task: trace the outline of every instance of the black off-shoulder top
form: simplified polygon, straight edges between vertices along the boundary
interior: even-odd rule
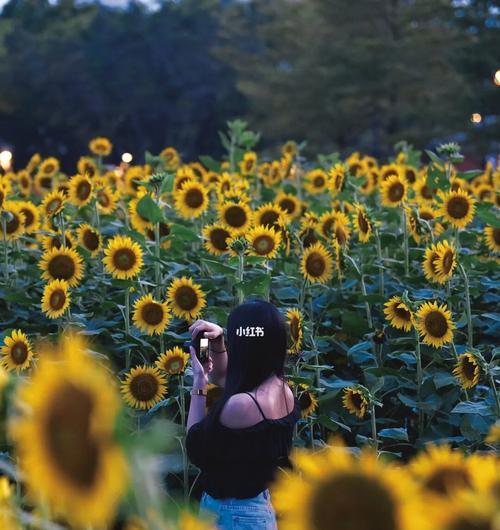
[[[214,498],[225,498],[232,497],[241,499],[254,497],[267,488],[273,480],[278,467],[292,467],[288,457],[291,450],[294,426],[301,416],[301,410],[299,400],[294,396],[294,408],[288,415],[275,419],[267,419],[258,405],[264,418],[259,422],[251,426],[242,428],[230,428],[221,424],[219,418],[208,433],[204,419],[193,425],[187,430],[186,447],[189,458],[194,465],[200,468],[201,472],[199,479],[201,488]]]

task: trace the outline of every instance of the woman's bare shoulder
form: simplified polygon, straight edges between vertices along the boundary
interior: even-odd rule
[[[252,398],[247,393],[237,393],[230,397],[226,403],[225,403],[220,415],[220,423],[225,426],[231,428],[242,428],[249,427],[256,424],[263,419]]]

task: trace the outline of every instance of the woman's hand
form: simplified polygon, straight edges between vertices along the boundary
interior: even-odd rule
[[[193,338],[200,332],[205,332],[204,336],[210,340],[215,350],[220,351],[225,350],[223,328],[214,323],[209,322],[201,319],[197,319],[189,328],[189,330]]]
[[[193,374],[193,389],[205,389],[208,383],[208,376],[212,369],[213,368],[212,361],[210,358],[202,364],[198,358],[195,351],[194,347],[190,346],[190,351],[192,364]]]

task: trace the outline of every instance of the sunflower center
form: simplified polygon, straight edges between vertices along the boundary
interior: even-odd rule
[[[15,364],[21,365],[25,362],[28,356],[28,348],[26,344],[21,341],[17,341],[11,348],[11,357]]]
[[[151,302],[153,303],[147,303],[142,309],[141,314],[144,321],[149,325],[154,326],[159,325],[163,321],[164,315],[164,311],[162,305],[157,303]]]
[[[350,400],[352,405],[356,410],[361,412],[362,408],[364,407],[365,401],[361,395],[357,392],[352,392],[350,395]]]
[[[203,194],[200,189],[195,188],[188,190],[185,196],[185,201],[187,205],[191,208],[199,208],[203,203]]]
[[[490,197],[491,195],[491,190],[489,189],[484,189],[480,192],[479,197],[482,201],[483,200]]]
[[[40,179],[40,186],[45,189],[50,189],[52,186],[52,179],[49,177],[44,177]]]
[[[269,253],[274,249],[275,245],[274,239],[270,236],[265,234],[259,236],[254,239],[253,245],[255,252],[259,255],[265,255]]]
[[[318,241],[318,239],[316,236],[314,229],[311,228],[306,231],[303,241],[303,246],[306,248],[312,245]]]
[[[45,433],[47,449],[55,465],[63,476],[78,488],[85,490],[90,489],[95,483],[100,462],[99,446],[90,436],[91,415],[94,408],[93,398],[85,391],[68,382],[64,382],[50,405],[46,421]]]
[[[441,466],[428,479],[425,484],[427,488],[441,495],[447,495],[451,490],[469,487],[471,485],[469,476],[466,470],[462,468]]]
[[[287,213],[292,214],[295,212],[296,208],[296,204],[292,200],[288,199],[282,199],[279,204],[281,208],[287,212]]]
[[[296,343],[299,339],[299,337],[300,329],[299,320],[295,317],[293,317],[290,321],[290,333],[292,338]]]
[[[309,392],[305,391],[304,391],[302,392],[301,392],[298,398],[300,404],[301,410],[305,410],[311,406],[312,402],[311,396]]]
[[[152,374],[146,373],[141,373],[135,376],[134,376],[130,383],[130,392],[136,400],[146,402],[152,400],[156,396],[158,389],[158,383],[156,379]]]
[[[93,251],[97,250],[99,246],[99,240],[98,235],[94,232],[90,230],[86,230],[83,235],[83,242],[85,246],[88,250]]]
[[[50,164],[46,164],[43,168],[45,173],[47,174],[51,174],[55,171],[55,167],[54,165],[49,163]]]
[[[325,220],[322,226],[323,230],[323,233],[328,235],[329,234],[331,233],[333,224],[334,224],[335,219],[333,218],[327,218],[329,219]]]
[[[226,223],[230,226],[238,228],[242,227],[246,223],[247,219],[246,212],[242,208],[237,205],[233,205],[235,206],[230,206],[227,210],[225,215]]]
[[[325,180],[323,176],[318,176],[313,179],[313,183],[314,187],[319,188],[320,188],[325,185]]]
[[[319,483],[315,488],[311,502],[310,511],[310,518],[313,530],[394,530],[398,529],[395,504],[389,492],[377,480],[354,473],[345,473],[333,477]]]
[[[190,311],[194,309],[198,302],[198,298],[196,292],[189,286],[181,286],[176,290],[175,295],[175,300],[178,306],[182,309],[186,311]]]
[[[410,311],[404,308],[396,307],[394,310],[395,314],[401,319],[405,321],[410,322],[411,318],[411,314]]]
[[[34,216],[31,210],[27,208],[24,208],[21,210],[25,217],[24,225],[25,227],[29,227],[32,224],[34,220]]]
[[[404,187],[402,183],[400,182],[394,182],[390,187],[388,191],[388,196],[392,203],[393,202],[397,202],[401,200],[404,194]]]
[[[58,279],[68,280],[74,277],[75,271],[75,265],[74,261],[70,256],[64,255],[56,255],[52,259],[48,265],[48,270],[50,274],[53,278]]]
[[[217,250],[224,251],[228,249],[226,241],[230,234],[225,230],[220,228],[216,228],[211,231],[210,236],[210,240],[212,244]]]
[[[306,269],[309,274],[314,277],[320,277],[324,272],[326,268],[326,263],[324,257],[320,254],[316,252],[312,252],[307,258],[306,263]]]
[[[425,328],[428,334],[432,335],[431,336],[439,338],[444,336],[448,330],[448,324],[445,316],[441,312],[437,311],[431,311],[426,315],[425,320]]]
[[[62,309],[66,300],[66,296],[63,290],[61,289],[57,289],[51,293],[49,302],[52,309],[56,311]]]
[[[279,218],[279,214],[275,211],[269,210],[262,214],[261,219],[261,224],[265,226],[267,225],[272,227],[277,225],[277,222]]]
[[[448,213],[452,218],[457,219],[462,219],[467,216],[469,209],[469,203],[465,197],[461,196],[457,196],[451,198],[447,206]]]
[[[17,229],[18,229],[20,225],[20,221],[19,217],[16,213],[12,212],[12,216],[10,220],[6,223],[6,233],[9,234],[15,233]]]
[[[427,212],[419,212],[419,214],[420,218],[424,220],[429,221],[435,218],[433,216],[431,213]]]
[[[88,181],[84,180],[82,180],[78,185],[76,190],[76,194],[79,199],[83,201],[87,199],[90,195],[92,189],[91,185]]]
[[[105,191],[101,190],[100,190],[97,195],[97,199],[99,203],[102,207],[108,207],[110,203],[110,200],[107,193]]]
[[[449,273],[453,265],[454,259],[454,254],[452,250],[447,250],[442,259],[442,265],[443,271],[446,275],[447,274]]]
[[[473,381],[475,376],[476,364],[467,357],[466,357],[462,359],[461,366],[461,371],[464,378],[469,381]]]
[[[416,178],[416,176],[414,170],[408,168],[407,170],[406,168],[405,174],[406,180],[411,184],[415,182]]]
[[[421,194],[425,199],[429,199],[429,200],[433,198],[432,192],[430,188],[426,185],[424,185],[421,189]]]
[[[345,231],[342,226],[338,225],[337,225],[335,229],[335,235],[340,244],[343,245],[346,243],[347,239],[347,235]]]
[[[135,254],[132,249],[126,248],[121,248],[116,251],[113,257],[113,263],[116,268],[120,270],[125,271],[129,270],[133,268],[136,262],[136,258]]]
[[[493,238],[496,244],[496,245],[500,245],[500,228],[494,228],[493,231]]]
[[[169,371],[174,372],[178,371],[182,368],[182,364],[180,360],[178,358],[174,358],[169,361],[166,366],[166,371]]]
[[[47,205],[46,210],[49,215],[53,214],[59,210],[61,208],[62,204],[62,200],[59,198],[53,198]]]
[[[358,223],[360,231],[364,233],[367,233],[369,229],[369,225],[363,213],[362,212],[358,212]]]

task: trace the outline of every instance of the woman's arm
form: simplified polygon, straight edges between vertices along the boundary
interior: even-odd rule
[[[208,376],[212,369],[212,362],[210,360],[202,365],[196,355],[194,348],[190,346],[190,350],[193,372],[193,390],[200,389],[206,392]],[[202,420],[205,416],[206,396],[200,395],[191,395],[190,405],[189,410],[186,427],[187,431],[194,424]]]
[[[211,377],[211,382],[220,386],[224,386],[227,369],[227,355],[224,339],[223,328],[213,323],[200,319],[195,321],[195,322],[188,328],[193,338],[200,332],[205,332],[205,337],[209,338],[209,352],[213,365],[213,369]]]

